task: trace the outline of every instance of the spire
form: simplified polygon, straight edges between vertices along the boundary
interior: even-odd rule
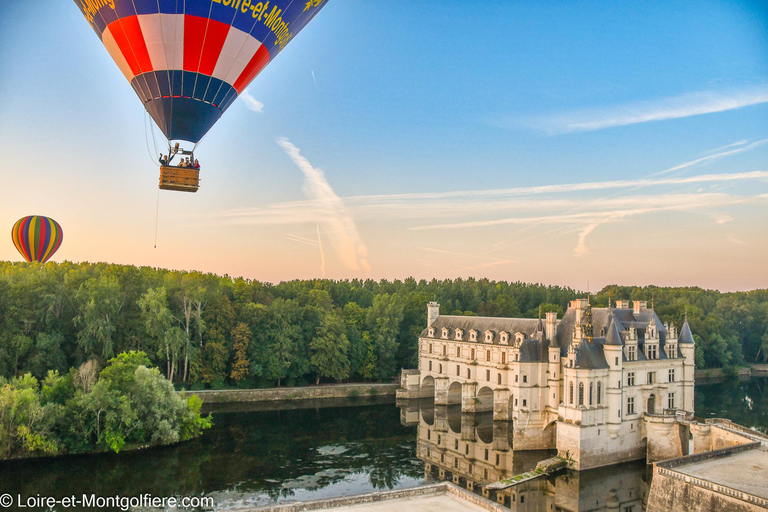
[[[542,309],[540,304],[539,308],[539,312],[537,328],[537,332],[542,332],[544,331],[543,327],[542,318]]]
[[[591,344],[593,339],[593,334],[592,313],[591,304],[589,294],[587,300],[587,304],[585,312],[586,320],[584,331],[584,335]]]

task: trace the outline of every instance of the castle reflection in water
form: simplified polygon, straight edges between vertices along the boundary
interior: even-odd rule
[[[401,411],[401,421],[404,425],[417,426],[417,457],[425,463],[425,480],[447,480],[482,495],[516,511],[593,511],[640,512],[645,510],[650,484],[650,472],[643,460],[584,471],[562,471],[550,476],[542,477],[497,491],[488,489],[487,485],[533,470],[538,462],[555,455],[557,451],[514,451],[512,444],[512,424],[506,421],[493,421],[493,413],[461,414],[461,406],[435,406],[431,400],[421,401],[409,401],[399,404]]]

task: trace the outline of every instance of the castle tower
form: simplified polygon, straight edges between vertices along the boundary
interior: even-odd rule
[[[608,430],[611,438],[616,438],[619,434],[621,422],[622,400],[623,350],[623,345],[621,335],[611,310],[611,312],[608,329],[604,346],[604,351],[606,360],[609,366],[608,379],[606,390],[606,396],[608,407]]]
[[[681,404],[681,408],[686,411],[692,412],[694,409],[694,391],[695,349],[695,343],[687,319],[687,313],[686,311],[685,321],[679,335],[678,344],[680,355],[684,358],[683,369],[683,398]]]

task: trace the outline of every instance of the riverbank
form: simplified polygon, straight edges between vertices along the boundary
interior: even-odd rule
[[[740,367],[737,374],[726,373],[723,368],[718,368],[696,369],[694,375],[696,380],[719,379],[728,377],[749,378],[753,376],[768,376],[768,365],[754,365],[751,367]]]
[[[190,391],[201,399],[205,405],[218,404],[286,401],[349,398],[384,396],[394,396],[399,386],[397,383],[351,383],[347,384],[331,384],[315,386],[251,389],[210,390]]]

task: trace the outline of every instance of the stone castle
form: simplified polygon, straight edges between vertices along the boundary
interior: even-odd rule
[[[493,420],[512,421],[514,450],[556,449],[560,455],[572,459],[575,468],[582,470],[645,458],[653,450],[687,453],[688,440],[676,426],[691,417],[694,409],[694,340],[687,320],[678,333],[676,326],[663,323],[646,301],[617,301],[616,307],[592,308],[589,299],[573,300],[561,320],[556,313],[546,313],[545,319],[523,319],[441,315],[439,303],[429,302],[427,327],[419,336],[419,369],[404,371],[398,397],[403,398],[434,398],[435,406],[460,404],[462,413],[493,411]]]

